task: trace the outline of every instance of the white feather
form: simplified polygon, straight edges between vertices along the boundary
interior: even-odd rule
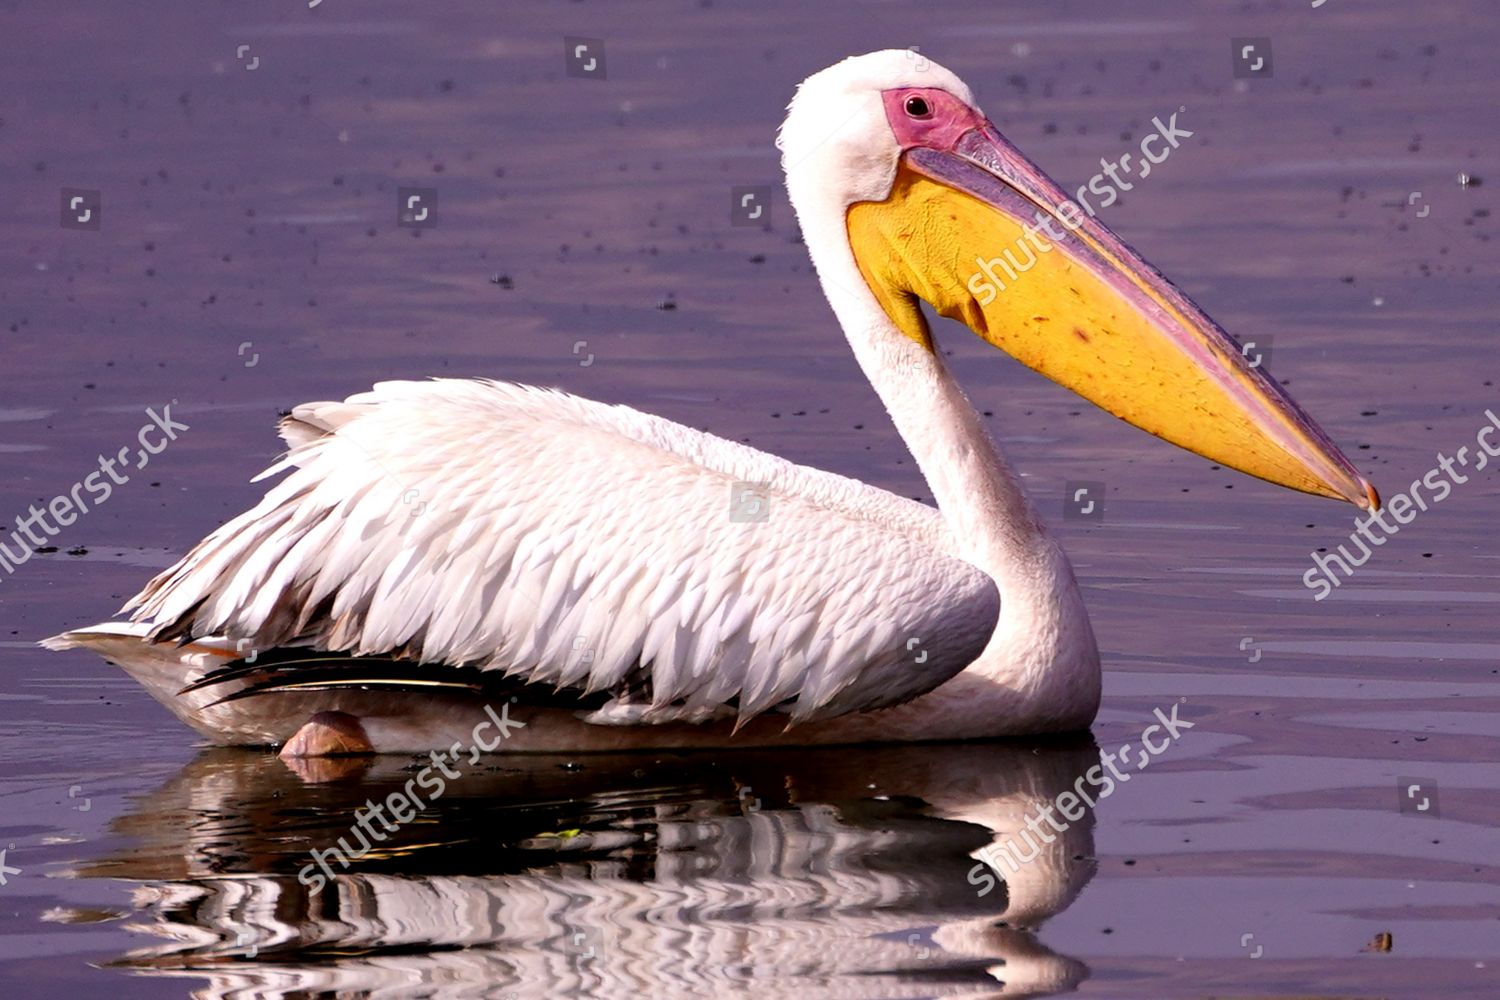
[[[988,576],[944,551],[950,544],[935,511],[844,478],[806,469],[624,407],[606,406],[556,392],[494,382],[445,380],[384,383],[337,406],[314,404],[295,409],[287,475],[256,508],[216,532],[133,601],[137,620],[154,620],[160,631],[215,632],[248,638],[260,649],[294,642],[364,654],[392,653],[416,641],[426,662],[467,663],[565,687],[610,688],[638,661],[663,719],[675,701],[740,698],[745,717],[792,699],[795,717],[816,718],[824,707],[806,696],[805,679],[835,677],[819,691],[855,689],[862,708],[898,702],[940,683],[978,656],[998,616],[998,597]],[[860,622],[900,620],[922,630],[938,653],[919,670],[861,685],[862,661],[878,655]],[[767,483],[769,519],[747,523],[730,520],[732,484],[739,480]],[[326,614],[299,605],[293,615],[271,613],[301,595],[305,603],[334,598]],[[902,606],[915,581],[925,605]],[[842,657],[842,662],[814,662],[814,648]],[[581,635],[593,653],[585,659],[575,647]],[[901,575],[883,571],[891,559],[900,559]],[[858,603],[833,607],[830,594]],[[428,505],[412,508],[411,490]]]

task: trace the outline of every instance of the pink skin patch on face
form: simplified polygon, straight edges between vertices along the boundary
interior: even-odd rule
[[[899,88],[881,92],[888,121],[902,149],[923,148],[945,151],[951,151],[963,135],[976,128],[985,126],[988,122],[980,113],[944,90],[933,88]]]

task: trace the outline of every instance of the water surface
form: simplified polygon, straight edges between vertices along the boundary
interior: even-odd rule
[[[0,849],[0,995],[21,997],[710,996],[1492,997],[1500,993],[1500,755],[1494,471],[1472,473],[1321,603],[1301,584],[1312,550],[1348,543],[1351,510],[1248,480],[1140,435],[947,326],[939,339],[1075,560],[1106,656],[1106,704],[1091,741],[485,762],[318,894],[297,879],[311,852],[349,836],[355,808],[402,785],[420,763],[397,759],[297,773],[265,754],[208,749],[108,663],[35,649],[35,638],[108,617],[144,578],[259,495],[247,480],[276,454],[275,413],[392,377],[483,375],[551,385],[644,409],[917,497],[927,493],[822,303],[786,204],[771,139],[795,82],[841,56],[914,45],[972,82],[989,116],[1066,187],[1077,187],[1175,110],[1195,136],[1101,216],[1241,339],[1271,337],[1270,367],[1388,495],[1473,441],[1500,398],[1494,336],[1495,12],[1479,0],[1413,5],[1250,3],[725,2],[192,4],[0,6],[0,155],[1,283],[0,522],[68,490],[165,404],[192,429],[0,585]],[[1018,873],[982,896],[974,860],[1172,705],[1194,727]],[[766,184],[777,190],[764,228],[730,225],[731,189]],[[1270,38],[1274,76],[1235,80],[1230,39]],[[567,76],[563,37],[603,39],[606,79]],[[102,194],[98,230],[59,226],[63,187]],[[437,189],[435,227],[397,226],[398,188]],[[1063,518],[1069,482],[1105,484],[1103,521]]]

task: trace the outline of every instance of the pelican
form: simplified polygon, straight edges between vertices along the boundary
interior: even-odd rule
[[[45,639],[50,648],[88,647],[119,663],[180,717],[218,743],[281,746],[284,756],[426,750],[474,739],[504,751],[570,751],[980,738],[1080,730],[1092,724],[1102,696],[1099,651],[1074,573],[935,345],[919,301],[1125,421],[1203,457],[1282,486],[1374,507],[1378,496],[1324,432],[1202,310],[1031,163],[979,110],[967,85],[936,64],[895,49],[847,59],[804,80],[791,102],[778,139],[788,190],[818,277],[853,352],[924,475],[937,509],[637,411],[556,391],[490,380],[390,381],[341,401],[300,404],[279,425],[288,451],[259,478],[284,475],[255,507],[218,528],[125,604],[131,618]],[[984,284],[983,264],[1029,243],[1035,261],[1001,288]],[[768,506],[764,520],[731,518],[736,484],[757,483]]]

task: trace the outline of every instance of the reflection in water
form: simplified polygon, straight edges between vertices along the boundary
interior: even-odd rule
[[[116,964],[142,973],[207,979],[200,997],[300,996],[332,990],[345,995],[451,997],[711,997],[753,991],[759,996],[1030,996],[1068,990],[1086,977],[1086,967],[1039,944],[1034,929],[1070,904],[1094,872],[1091,815],[1074,824],[1033,862],[981,897],[991,879],[973,860],[981,849],[1024,828],[1026,819],[1099,761],[1091,741],[1058,744],[919,746],[740,753],[491,758],[316,894],[297,878],[311,851],[348,837],[355,809],[398,790],[423,764],[407,758],[320,760],[300,776],[269,753],[208,750],[114,824],[136,846],[85,869],[85,876],[137,880],[138,929],[165,940],[123,955]]]

